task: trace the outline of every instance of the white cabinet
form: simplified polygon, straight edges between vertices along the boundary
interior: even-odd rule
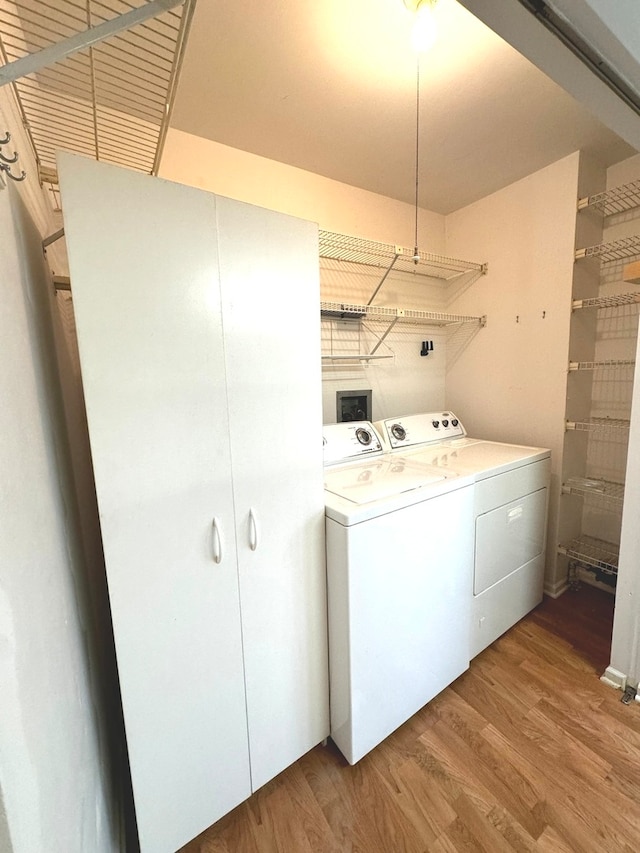
[[[324,555],[317,226],[190,188],[69,155],[62,155],[59,170],[73,296],[141,851],[173,851],[208,826],[329,734]],[[278,304],[296,304],[294,322],[283,319]],[[305,430],[289,428],[296,415],[305,420]]]

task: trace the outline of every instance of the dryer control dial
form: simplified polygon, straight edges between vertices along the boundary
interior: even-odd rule
[[[438,429],[440,425],[440,423],[438,420],[434,420],[433,419],[432,424],[435,429]]]
[[[392,425],[391,430],[392,435],[398,440],[403,441],[406,437],[406,431],[402,425],[396,423]]]
[[[449,426],[449,421],[446,419],[445,418],[442,422],[443,427],[445,427],[445,428]]]

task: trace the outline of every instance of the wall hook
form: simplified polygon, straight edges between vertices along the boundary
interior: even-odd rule
[[[0,162],[0,170],[4,172],[14,181],[19,182],[23,181],[26,177],[26,173],[22,170],[20,176],[14,175],[11,171],[10,166]]]
[[[9,142],[11,138],[11,134],[7,131],[6,132],[6,136],[4,139],[0,139],[0,146],[7,144]]]
[[[428,356],[433,350],[433,341],[423,341],[420,352],[420,356]]]
[[[12,158],[6,157],[0,150],[0,160],[4,161],[6,163],[14,163],[18,160],[18,156],[19,156],[15,150]]]

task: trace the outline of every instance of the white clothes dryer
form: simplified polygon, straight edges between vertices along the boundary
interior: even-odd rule
[[[507,444],[469,438],[462,423],[454,413],[441,411],[387,419],[376,424],[388,452],[441,469],[473,477],[475,482],[473,527],[474,545],[470,657],[473,658],[542,601],[543,590],[550,467],[550,449]]]
[[[468,668],[471,570],[473,553],[473,478],[397,455],[385,454],[373,426],[365,421],[324,426],[330,678],[331,736],[347,760],[353,765]]]

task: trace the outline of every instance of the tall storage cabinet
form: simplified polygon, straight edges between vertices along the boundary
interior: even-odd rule
[[[59,170],[72,290],[141,851],[173,851],[216,820],[329,734],[328,711],[319,331],[318,241],[316,225],[196,190],[70,155],[62,155]],[[281,313],[284,304],[295,304],[295,324]],[[295,426],[294,414],[304,414],[304,431]]]

